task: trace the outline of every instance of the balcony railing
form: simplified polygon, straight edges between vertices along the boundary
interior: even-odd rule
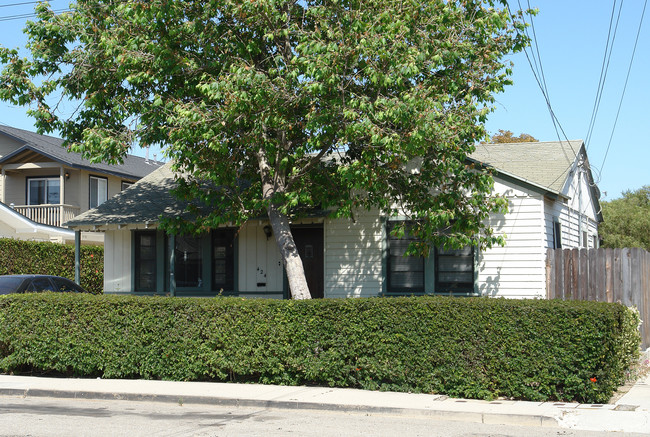
[[[10,205],[15,211],[38,223],[59,227],[68,220],[79,214],[80,208],[75,206],[62,204],[46,204],[42,205]]]

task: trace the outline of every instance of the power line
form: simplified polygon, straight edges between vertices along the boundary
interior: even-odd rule
[[[600,75],[599,81],[596,94],[589,125],[585,139],[587,146],[589,145],[595,124],[602,96],[613,49],[614,43],[616,36],[621,13],[622,9],[623,1],[620,3],[614,31],[612,37],[612,25],[614,21],[614,17],[616,10],[616,0],[614,0],[610,20],[605,50],[604,52]]]
[[[0,5],[0,8],[17,6],[24,5],[41,3],[38,1],[28,1],[30,2],[26,2],[14,3],[10,4]]]
[[[29,13],[26,13],[13,15],[1,16],[0,17],[0,22],[8,21],[25,19],[28,18],[32,18],[37,16],[37,13],[33,12]],[[51,11],[56,14],[67,12],[71,11],[69,9],[60,9]]]
[[[525,36],[534,44],[535,50],[529,54],[525,46],[523,50],[534,77],[541,91],[544,98],[559,142],[563,144],[562,134],[570,146],[570,141],[563,128],[553,109],[545,79],[539,50],[539,46],[534,28],[534,21],[531,13],[531,27],[533,31],[532,39],[524,28]],[[571,168],[572,164],[570,164],[565,171],[561,173],[551,185],[558,181],[562,175]],[[508,3],[506,2],[506,8],[514,21],[515,17],[511,11]],[[518,1],[519,10],[523,11],[520,0]],[[528,1],[528,9],[530,9],[530,1]],[[537,58],[534,56],[537,52]],[[520,30],[516,30],[518,34]]]
[[[638,43],[639,38],[641,31],[645,13],[647,5],[647,0],[645,0],[638,28],[634,46],[631,57],[623,89],[619,103],[614,123],[607,147],[606,152],[601,165],[601,172],[603,171],[604,167],[606,161],[613,137],[619,116],[625,94],[630,74]]]

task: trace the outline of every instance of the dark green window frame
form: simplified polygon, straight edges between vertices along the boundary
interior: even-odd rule
[[[388,221],[386,226],[387,234],[387,255],[386,270],[387,294],[400,294],[404,295],[421,294],[425,294],[425,280],[426,260],[423,256],[404,255],[410,243],[418,239],[408,234],[408,222],[404,237],[399,238],[392,235],[393,228],[405,222],[395,221]]]
[[[139,231],[134,232],[135,243],[134,246],[134,291],[139,292],[155,292],[157,288],[157,273],[158,267],[157,238],[156,231]]]
[[[464,296],[475,295],[476,272],[475,259],[476,251],[474,247],[470,246],[460,249],[445,250],[441,248],[434,249],[428,257],[411,255],[403,256],[409,244],[418,239],[408,233],[408,222],[396,220],[391,220],[386,222],[387,240],[385,263],[386,280],[385,295],[416,295],[429,293]],[[401,238],[393,237],[391,233],[396,226],[406,224],[405,235]]]
[[[473,246],[467,246],[461,249],[453,249],[445,250],[438,247],[435,251],[436,280],[435,287],[436,294],[459,294],[464,295],[473,294],[475,290],[475,251]]]
[[[235,249],[236,229],[230,228],[220,228],[212,231],[211,240],[212,285],[211,283],[212,291],[221,292],[231,292],[235,291]]]

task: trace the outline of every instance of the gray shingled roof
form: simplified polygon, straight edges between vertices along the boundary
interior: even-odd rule
[[[0,125],[0,132],[24,144],[22,147],[0,159],[0,165],[27,151],[37,152],[53,160],[71,167],[97,171],[117,176],[138,179],[143,177],[159,167],[163,163],[131,155],[126,155],[122,164],[113,165],[100,163],[94,164],[87,160],[82,158],[79,153],[69,152],[62,146],[63,140],[55,137],[43,135],[20,129]]]
[[[582,139],[577,141],[493,144],[480,144],[470,158],[479,162],[495,168],[496,170],[554,193],[560,194],[577,155],[583,145]],[[188,203],[178,199],[169,192],[176,186],[170,162],[101,205],[74,218],[64,225],[87,230],[94,226],[157,223],[162,215],[173,216],[184,214]]]
[[[583,140],[572,140],[572,141],[484,144],[478,145],[475,152],[470,155],[471,159],[487,165],[497,170],[547,189],[552,192],[559,194],[563,189],[570,171],[583,145]]]
[[[172,216],[183,215],[188,203],[180,200],[169,191],[177,186],[171,167],[171,163],[167,163],[142,179],[132,186],[114,196],[97,207],[79,215],[63,225],[71,227],[85,227],[89,225],[96,226],[110,224],[118,225],[125,224],[143,224],[147,223],[156,224],[161,215]]]

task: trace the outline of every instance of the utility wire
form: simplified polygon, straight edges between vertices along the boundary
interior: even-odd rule
[[[631,70],[637,47],[639,38],[641,31],[643,22],[648,0],[645,0],[638,28],[634,46],[627,72],[626,78],[617,111],[614,123],[607,147],[606,152],[601,165],[601,172],[603,171],[604,167],[610,148],[614,133],[617,123],[621,109],[627,86]]]
[[[605,50],[602,63],[600,76],[596,94],[589,125],[585,139],[588,148],[590,143],[598,112],[602,96],[610,62],[621,14],[623,4],[623,0],[621,2],[619,6],[618,13],[612,36],[612,25],[614,21],[614,17],[616,10],[616,0],[614,0],[611,15]]]
[[[0,8],[9,7],[18,6],[22,5],[35,4],[39,3],[39,1],[30,1],[28,2],[24,2],[8,4],[0,5]]]
[[[531,13],[531,28],[533,31],[532,39],[524,28],[525,35],[533,44],[536,49],[529,54],[525,46],[523,50],[534,77],[541,91],[544,98],[558,139],[561,144],[564,143],[562,135],[571,149],[573,148],[562,126],[553,109],[551,102],[543,71],[537,38],[534,29],[534,21]],[[562,172],[558,176],[550,185],[555,183],[572,167],[573,160],[568,157],[571,164]],[[510,15],[514,21],[515,17],[511,11],[508,3],[506,1],[506,7]],[[519,9],[523,10],[520,0],[518,0]],[[528,9],[530,9],[530,3],[528,0]],[[537,58],[534,56],[537,52]]]
[[[17,20],[36,17],[38,15],[34,12],[30,12],[32,13],[28,13],[18,14],[14,15],[0,16],[0,22],[8,21]],[[61,9],[57,10],[52,10],[53,13],[57,14],[61,13],[68,12],[71,10],[69,9]]]

